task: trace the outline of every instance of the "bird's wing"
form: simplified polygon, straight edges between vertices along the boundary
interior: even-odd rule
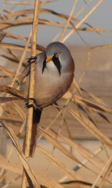
[[[41,52],[43,53],[38,54],[34,57],[29,58],[28,60],[28,64],[25,68],[21,74],[19,78],[19,84],[21,85],[25,83],[25,79],[29,74],[30,76],[30,64],[34,62],[35,64],[39,63],[38,64],[44,63],[43,62],[45,58],[45,52]]]
[[[30,73],[30,65],[28,64],[25,68],[21,74],[19,78],[19,83],[20,85],[24,84],[26,76],[28,76]]]

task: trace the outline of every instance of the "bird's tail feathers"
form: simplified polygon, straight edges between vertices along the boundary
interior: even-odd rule
[[[37,135],[39,127],[39,124],[41,116],[42,111],[38,109],[35,109],[34,107],[33,114],[33,118],[32,133],[31,139],[30,152],[30,156],[33,157],[35,151],[36,145]]]

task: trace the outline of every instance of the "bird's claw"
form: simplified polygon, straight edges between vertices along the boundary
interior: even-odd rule
[[[30,56],[32,57],[28,58],[27,62],[30,64],[35,63],[35,62],[37,58],[37,56]]]
[[[29,98],[27,102],[26,103],[26,107],[27,109],[33,107],[36,109],[37,109],[37,105],[35,99],[33,98]]]

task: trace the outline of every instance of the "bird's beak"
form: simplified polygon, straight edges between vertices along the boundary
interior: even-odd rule
[[[46,62],[48,62],[52,61],[52,58],[51,57],[47,57],[46,60]]]

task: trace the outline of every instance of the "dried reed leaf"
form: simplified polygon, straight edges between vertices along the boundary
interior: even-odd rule
[[[70,143],[70,142],[68,143],[67,139],[66,141],[66,136],[64,140],[63,137],[63,136],[54,132],[53,130],[50,130],[46,132],[48,133],[47,135],[50,134],[49,135],[49,137],[52,138],[52,139],[49,139],[48,136],[47,136],[46,137],[44,133],[43,135],[47,138],[46,139],[48,140],[56,147],[62,152],[66,155],[70,157],[70,158],[74,160],[72,156],[74,155],[70,156],[65,150],[64,152],[63,147],[56,146],[58,145],[54,143],[55,141],[52,141],[53,138],[55,140],[59,142],[58,140],[61,140],[63,142],[72,146],[72,144],[70,145]],[[96,160],[97,158],[97,157],[96,155],[96,159],[93,159],[94,154],[87,149],[82,147],[82,148],[78,146],[75,148],[81,155],[83,153],[84,158],[86,154],[86,152],[88,152],[87,155],[90,156],[86,158],[88,159],[90,157],[89,161],[92,161],[92,164],[95,164],[96,167],[100,169],[104,168],[103,167],[103,164],[105,164],[102,160],[101,161],[99,157],[97,162]],[[79,164],[83,166],[92,172],[96,174],[98,172],[95,172],[91,169],[87,168],[83,163],[79,162]],[[82,149],[82,153],[78,151],[78,150]],[[43,129],[41,127],[40,130],[42,130],[42,133],[43,133]],[[100,164],[97,163],[100,161]],[[70,140],[72,141],[71,138]],[[76,148],[79,147],[78,149]],[[57,140],[56,139],[57,137]]]
[[[6,52],[14,58],[18,60],[20,60],[19,55],[18,57],[18,52],[14,52],[16,51],[10,49],[9,47],[8,49],[7,47]]]
[[[16,5],[14,4],[19,5],[31,5],[35,3],[33,2],[18,2],[10,1],[6,1],[6,4],[12,4]]]
[[[98,46],[92,47],[91,46],[90,50],[96,49],[105,48],[112,47],[112,44],[107,44],[105,45]]]
[[[103,114],[98,112],[99,117],[100,116],[109,123],[110,123],[110,122],[107,117]]]
[[[74,77],[73,82],[73,83],[79,94],[82,96],[82,93],[78,84],[75,79]]]
[[[80,25],[84,23],[84,22],[92,13],[100,4],[100,2],[101,4],[103,0],[99,0],[99,2],[93,7],[92,8],[86,15],[86,16],[83,17],[81,21],[80,19],[80,21],[75,27],[76,29],[79,28]],[[64,42],[74,33],[74,29],[72,29],[64,38],[62,42]]]
[[[28,14],[33,14],[34,12],[34,10],[32,9],[28,9],[26,10],[22,10],[14,12],[9,12],[5,15],[0,18],[3,20],[8,20],[6,19],[16,18],[18,16],[26,16]],[[56,16],[60,17],[64,19],[68,19],[69,17],[69,16],[64,14],[58,13],[52,10],[48,9],[42,9],[41,8],[40,13],[50,13],[55,15]],[[83,27],[85,28],[77,28],[80,30],[84,31],[88,31],[99,32],[97,31],[104,32],[108,32],[109,30],[99,28],[95,28],[89,27],[90,28]],[[71,21],[79,22],[80,20],[77,19],[73,17],[71,17]],[[31,20],[31,17],[30,18]]]
[[[87,106],[91,108],[92,110],[96,111],[100,112],[98,111],[102,112],[100,111],[105,112],[112,114],[112,110],[108,108],[93,102],[89,100],[76,95],[74,95],[74,97],[77,102],[77,103],[81,104],[80,103],[84,105],[85,103],[86,107],[87,107]]]
[[[20,45],[13,44],[7,43],[0,43],[0,47],[7,48],[20,50],[24,50],[24,46]],[[31,51],[31,48],[30,47],[26,50]]]
[[[21,40],[26,41],[29,39],[26,37],[21,36],[8,32],[4,32],[6,38],[7,37],[8,37]],[[0,33],[1,35],[1,31]]]
[[[16,123],[14,122],[21,123],[22,123],[22,121],[19,117],[8,115],[9,116],[3,115],[0,117],[1,120],[5,120],[7,122],[11,122]]]
[[[27,98],[24,92],[22,92],[14,88],[8,86],[2,85],[0,83],[0,92],[3,92],[11,94],[20,98],[24,100],[28,99]]]
[[[52,134],[48,134],[48,132],[43,129],[41,127],[39,128],[42,133],[47,140],[48,140],[57,148],[63,153],[67,156],[79,163],[81,162],[73,155],[60,143],[59,142],[59,141],[53,138]]]
[[[105,174],[104,173],[104,178],[103,178],[101,183],[100,184],[100,188],[102,188],[104,183],[105,183],[105,179],[107,179],[108,178],[110,173],[111,173],[112,169],[112,165],[111,163],[107,170]]]
[[[2,57],[12,62],[19,64],[19,60],[18,60],[14,58],[12,58],[8,56],[4,55],[0,55]],[[22,62],[23,67],[24,67],[28,64],[26,62]],[[15,72],[14,71],[14,73],[15,73]],[[12,74],[12,76],[13,76],[13,75]]]
[[[112,159],[112,154],[111,156],[106,163],[104,167],[98,175],[91,188],[94,188],[96,184],[102,175],[102,174],[108,170],[110,163],[111,165]]]
[[[94,0],[90,0],[87,4],[86,2],[86,5],[82,7],[79,11],[75,16],[77,18],[85,9],[85,8],[89,6],[89,4]]]
[[[12,97],[0,97],[0,103],[3,104],[1,103],[6,103],[10,101],[17,100],[20,98]]]
[[[59,13],[49,9],[41,9],[40,13],[49,13],[54,14],[54,15],[68,20],[69,16],[65,14]],[[71,16],[71,21],[78,22],[79,22],[79,20]]]
[[[75,26],[72,22],[70,22],[74,30],[79,36],[84,43],[88,46],[88,45],[83,38],[83,36],[82,38],[78,30],[81,30],[78,28],[77,30]]]
[[[7,162],[7,159],[1,155],[0,156],[0,167],[13,172],[18,174],[22,175],[22,166],[16,165],[9,162]]]
[[[1,21],[0,27],[0,31],[1,30],[12,27],[24,25],[25,27],[25,25],[29,25],[33,23],[33,18],[31,17],[27,17],[29,18],[25,18],[11,21]],[[59,22],[56,22],[43,19],[39,19],[39,24],[47,25],[56,27],[63,28],[63,25],[60,25]]]
[[[65,26],[62,32],[60,41],[62,41],[62,40],[67,29],[69,25],[70,22],[71,24],[71,25],[75,26],[72,24],[72,19],[71,21],[72,15],[73,13],[77,3],[77,0],[76,0],[73,5],[72,8],[72,9],[68,18]]]
[[[57,183],[57,182],[43,174],[40,173],[36,171],[34,171],[34,172],[39,183],[39,184],[47,186],[49,188],[63,188],[63,186]],[[22,176],[22,168],[23,170],[22,166],[13,164],[14,163],[7,162],[7,159],[5,158],[1,155],[0,156],[0,167],[4,168],[5,169],[18,174]]]
[[[69,138],[62,136],[64,135],[59,134],[59,135],[65,142],[71,146],[79,153],[89,161],[95,166],[100,169],[102,169],[104,167],[105,163],[105,162],[98,157],[93,154],[95,153],[93,153],[88,149],[86,148],[82,145],[77,143]]]
[[[0,122],[1,124],[6,130],[11,139],[12,142],[18,154],[24,168],[27,174],[29,180],[31,181],[34,188],[38,187],[38,183],[33,171],[32,170],[25,157],[23,153],[20,145],[18,141],[18,139],[12,129],[7,126],[8,125],[1,123],[3,122]]]
[[[82,181],[75,180],[73,181],[69,181],[63,182],[60,184],[65,185],[72,185],[83,186],[87,188],[89,188],[87,187],[91,188],[89,187],[93,185],[91,183]],[[94,188],[98,188],[96,185]]]
[[[82,88],[79,88],[86,93],[95,100],[99,103],[107,107],[108,107],[106,103],[100,98],[88,92]]]
[[[97,112],[99,115],[107,121],[109,122],[109,121],[104,114],[103,114],[100,112],[110,113],[111,115],[112,111],[112,110],[108,108],[108,106],[101,100],[97,97],[94,96],[90,94],[96,101],[102,104],[103,105],[100,105],[85,98],[80,97],[82,96],[75,95],[73,96],[71,92],[67,91],[69,92],[66,92],[64,96],[61,98],[68,99],[72,98],[72,102],[73,101],[79,105],[80,105],[84,106],[90,110]],[[107,107],[102,106],[104,105]]]
[[[26,2],[13,2],[9,1],[7,2],[6,0],[6,4],[13,4],[26,5],[33,5],[35,3],[33,2],[28,2],[30,1]],[[49,0],[51,1],[46,0],[48,1],[43,1],[40,3],[45,4],[55,2],[57,0]]]
[[[12,70],[4,67],[2,66],[0,66],[0,71],[1,71],[6,75],[10,77],[14,77],[15,73],[16,72]]]
[[[71,146],[81,155],[87,159],[87,161],[91,162],[91,163],[99,169],[102,170],[104,168],[105,164],[105,162],[103,160],[93,153],[91,151],[80,144],[77,143],[69,138],[63,136],[63,135],[55,133],[53,130],[49,130],[49,133],[52,134],[54,138],[57,138],[57,140],[61,140],[60,141],[65,143]],[[106,178],[105,177],[105,181],[108,181],[110,183]],[[104,179],[104,177],[101,178]]]
[[[71,116],[75,117],[89,132],[90,132],[98,139],[108,147],[112,150],[112,141],[97,129],[93,123],[87,118],[85,117],[76,110],[72,109],[71,108],[69,112],[73,115]]]
[[[27,41],[28,39],[27,37],[24,37],[14,34],[8,32],[4,32],[6,37],[14,38],[14,39],[19,39],[19,40]],[[36,49],[40,51],[45,51],[45,48],[42,46],[38,44],[36,44]],[[7,44],[7,43],[2,43],[2,44]],[[10,44],[8,43],[8,44]],[[12,44],[11,44],[12,45]]]
[[[10,12],[9,12],[1,17],[0,19],[5,20],[12,19],[10,18],[15,18],[20,16],[24,16],[28,14],[33,14],[34,13],[34,9],[29,9],[25,10],[21,10],[13,12],[14,11]]]
[[[26,114],[23,109],[22,109],[20,105],[19,105],[13,101],[11,102],[13,103],[15,107],[15,111],[17,111],[20,116],[23,120],[26,120]]]
[[[20,45],[13,44],[7,43],[0,43],[0,47],[7,48],[20,50],[24,50],[24,46]],[[39,51],[37,50],[42,51],[46,48],[41,47],[43,46],[37,45],[36,46],[37,52]],[[31,51],[31,47],[28,47],[27,51]]]
[[[60,168],[69,178],[75,180],[73,179],[80,180],[84,180],[79,174],[74,172],[74,171],[70,169],[64,164],[57,159],[50,153],[42,148],[38,146],[37,145],[37,150],[41,153],[50,161]]]
[[[5,36],[5,33],[1,32],[0,33],[0,41],[1,43]]]
[[[26,16],[28,14],[33,14],[34,13],[34,9],[28,9],[26,10],[22,10],[13,12],[9,12],[1,17],[0,19],[5,20],[11,19],[12,18],[16,18],[18,16]],[[62,18],[64,19],[68,19],[70,17],[68,15],[60,13],[57,12],[49,9],[43,9],[43,7],[40,11],[40,13],[45,13],[43,14],[48,13],[49,13]],[[73,17],[71,17],[71,21],[78,22],[79,22],[79,20]]]
[[[84,31],[97,32],[111,32],[111,31],[106,29],[100,28],[91,28],[83,27],[79,27],[78,30]]]
[[[72,97],[72,93],[69,91],[67,91],[62,97],[62,98],[67,99],[73,98]]]

